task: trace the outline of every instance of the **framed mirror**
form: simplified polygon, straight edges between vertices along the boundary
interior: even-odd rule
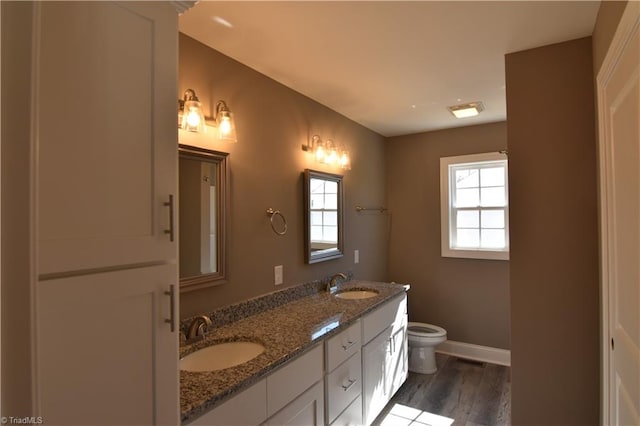
[[[228,205],[229,180],[228,175],[227,153],[220,152],[179,144],[179,274],[181,291],[193,290],[219,284],[226,279],[226,221]]]
[[[305,257],[306,263],[311,264],[341,257],[344,253],[343,224],[343,176],[306,169],[304,173],[305,233]]]

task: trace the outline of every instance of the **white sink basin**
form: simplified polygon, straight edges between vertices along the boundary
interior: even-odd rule
[[[343,299],[365,299],[377,296],[379,292],[371,290],[348,290],[335,294],[335,297]]]
[[[216,344],[204,348],[190,354],[181,359],[179,364],[180,370],[195,372],[220,370],[242,364],[251,360],[265,351],[264,346],[258,343],[245,341],[235,341]]]

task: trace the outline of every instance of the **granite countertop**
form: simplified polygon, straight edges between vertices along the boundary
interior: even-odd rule
[[[367,299],[345,300],[320,290],[324,285],[317,285],[303,297],[298,296],[289,302],[282,298],[289,294],[285,291],[274,293],[271,297],[279,300],[279,306],[254,313],[244,318],[219,326],[208,332],[205,339],[193,344],[180,346],[180,357],[215,343],[238,340],[259,342],[266,347],[262,354],[246,363],[222,370],[207,372],[194,372],[180,371],[180,398],[181,420],[183,424],[188,423],[231,397],[246,389],[291,359],[307,351],[327,338],[339,332],[360,317],[376,308],[385,302],[408,290],[408,285],[367,281],[351,280],[340,285],[338,292],[350,289],[375,289],[379,294]],[[216,310],[210,314],[215,323]],[[264,296],[260,301],[265,305],[264,300],[271,300]]]

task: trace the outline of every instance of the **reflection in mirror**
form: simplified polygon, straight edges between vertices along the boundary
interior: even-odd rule
[[[342,176],[306,169],[304,175],[305,209],[305,257],[308,264],[343,257],[343,201]]]
[[[225,279],[226,243],[225,223],[228,191],[227,183],[228,179],[227,158],[228,154],[185,145],[179,145],[179,266],[180,285],[182,291],[193,290],[217,284]]]

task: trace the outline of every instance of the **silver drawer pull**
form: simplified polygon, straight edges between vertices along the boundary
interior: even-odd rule
[[[349,390],[357,381],[357,379],[349,379],[347,385],[341,385],[341,386],[345,392]]]
[[[348,341],[346,345],[343,344],[342,347],[345,351],[352,347],[355,343],[354,341]]]

